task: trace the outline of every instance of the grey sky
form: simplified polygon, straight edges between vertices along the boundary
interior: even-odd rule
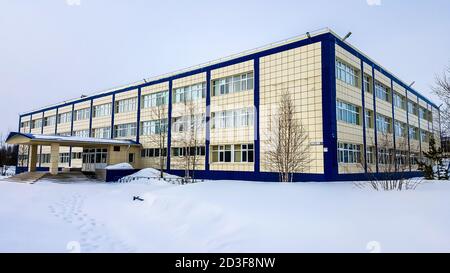
[[[415,88],[428,97],[435,73],[440,73],[450,60],[450,0],[434,1],[368,0],[313,1],[285,0],[267,1],[203,1],[73,0],[0,0],[0,133],[17,130],[19,113],[50,104],[132,82],[211,60],[328,26],[343,37],[349,30],[353,32],[350,42],[406,82],[416,81]],[[68,5],[77,2],[81,5]]]

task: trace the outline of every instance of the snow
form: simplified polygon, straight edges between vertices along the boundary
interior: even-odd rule
[[[413,191],[376,192],[372,190],[356,188],[353,183],[278,183],[235,181],[212,181],[183,185],[175,185],[154,179],[127,183],[82,183],[64,184],[41,181],[32,185],[0,181],[0,252],[68,252],[72,251],[91,252],[368,252],[372,250],[384,252],[450,252],[450,182],[426,182]],[[145,201],[133,201],[133,196],[140,196]]]
[[[127,170],[134,169],[133,166],[128,163],[119,163],[117,164],[108,166],[104,169],[113,170]]]
[[[160,170],[159,170],[152,168],[145,168],[135,173],[125,177],[123,178],[125,179],[129,177],[150,178],[159,178],[160,176]],[[163,175],[166,178],[181,178],[178,176],[169,174],[164,172]]]

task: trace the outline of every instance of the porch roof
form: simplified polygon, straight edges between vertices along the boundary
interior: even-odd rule
[[[139,146],[142,145],[136,142],[136,141],[124,139],[103,139],[88,137],[68,136],[48,135],[44,135],[27,133],[11,132],[6,139],[6,143],[10,144],[29,145],[45,145],[58,144],[61,146],[88,147],[117,146]]]

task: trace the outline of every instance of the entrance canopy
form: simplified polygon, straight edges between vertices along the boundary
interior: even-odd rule
[[[29,133],[25,133],[11,132],[6,139],[6,143],[10,144],[29,145],[44,145],[58,144],[62,146],[87,147],[85,148],[94,147],[104,147],[113,145],[122,146],[140,146],[140,144],[134,141],[130,140],[103,139],[86,137],[68,136],[44,135],[33,134]]]

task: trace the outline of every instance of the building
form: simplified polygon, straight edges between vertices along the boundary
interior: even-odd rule
[[[10,135],[9,143],[21,144],[18,166],[18,170],[50,170],[55,173],[58,168],[82,168],[86,170],[102,170],[106,165],[126,161],[137,168],[156,167],[160,158],[158,146],[154,140],[154,133],[166,126],[168,135],[167,148],[162,152],[167,172],[183,174],[182,137],[191,115],[199,124],[196,175],[200,177],[219,179],[240,179],[266,181],[277,181],[278,177],[267,165],[267,132],[282,92],[289,92],[294,100],[298,118],[307,131],[310,142],[310,162],[306,171],[295,175],[295,181],[329,181],[367,178],[367,173],[378,175],[387,171],[388,162],[394,158],[405,166],[408,174],[417,175],[417,160],[427,148],[429,138],[433,136],[439,141],[439,110],[436,105],[330,30],[326,29],[188,69],[42,108],[21,114],[19,121],[19,132]],[[167,105],[167,113],[164,118],[158,118],[153,111],[161,105]],[[186,107],[185,100],[196,107]]]

